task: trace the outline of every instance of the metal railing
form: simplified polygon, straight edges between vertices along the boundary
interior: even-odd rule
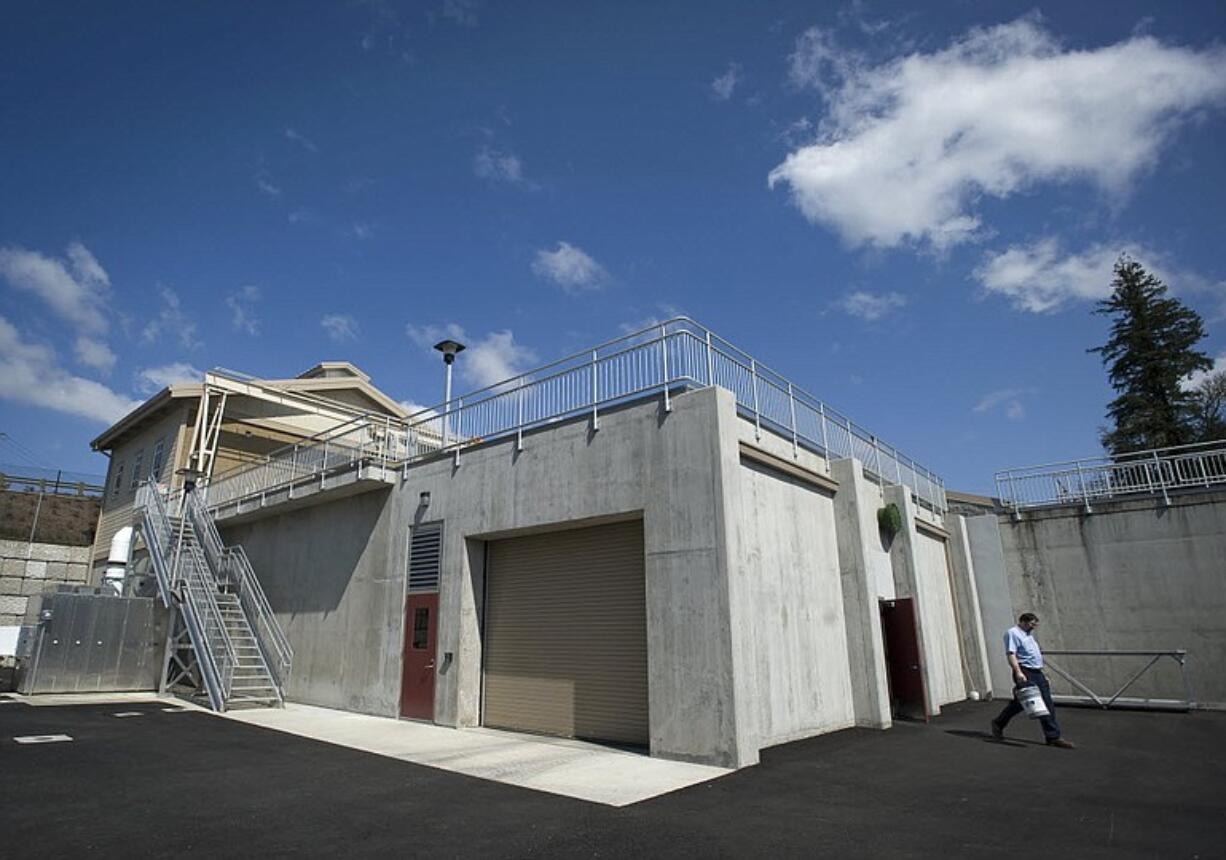
[[[678,317],[613,340],[411,416],[405,422],[373,415],[355,419],[325,434],[274,452],[262,462],[217,476],[206,489],[209,508],[318,477],[322,480],[330,469],[362,463],[402,465],[445,451],[458,457],[462,449],[481,442],[513,436],[521,448],[525,432],[576,416],[590,415],[594,429],[599,430],[601,412],[650,394],[661,394],[668,411],[673,393],[716,384],[734,393],[739,413],[755,424],[755,433],[770,432],[789,440],[797,452],[802,448],[828,459],[857,457],[871,479],[907,486],[925,506],[941,511],[946,510],[945,488],[940,477],[773,370],[689,318]]]
[[[408,437],[422,435],[395,418],[388,416],[363,415],[302,441],[277,449],[257,462],[224,473],[212,479],[203,490],[207,506],[214,508],[232,501],[287,487],[291,488],[300,481],[326,478],[328,473],[351,468],[360,463],[392,467],[404,461],[410,447],[421,448],[421,443],[407,444]]]
[[[1124,650],[1044,650],[1045,665],[1084,695],[1079,696],[1073,695],[1052,695],[1055,701],[1071,704],[1085,704],[1103,708],[1120,707],[1166,710],[1190,710],[1196,706],[1193,689],[1187,670],[1187,650],[1177,649],[1164,651]],[[1097,693],[1085,682],[1075,677],[1067,670],[1057,665],[1049,658],[1054,655],[1076,657],[1139,658],[1149,657],[1149,661],[1131,675],[1126,682],[1110,694]],[[1165,657],[1179,664],[1183,698],[1125,697],[1125,693]]]
[[[943,482],[936,475],[773,370],[689,318],[678,317],[619,338],[433,408],[409,418],[409,460],[439,451],[437,443],[415,449],[420,440],[450,440],[444,449],[457,451],[476,442],[516,435],[520,445],[525,431],[579,415],[590,414],[595,428],[599,429],[600,412],[650,393],[661,392],[667,410],[674,391],[718,385],[734,393],[740,413],[753,422],[758,433],[767,430],[828,459],[857,456],[872,478],[908,486],[925,505],[944,511],[946,504]]]
[[[228,547],[223,544],[213,519],[197,493],[189,493],[187,510],[193,527],[217,580],[226,586],[238,596],[245,617],[254,634],[266,667],[274,680],[278,698],[282,698],[292,668],[293,650],[283,629],[277,621],[265,594],[242,547],[238,546]]]
[[[105,491],[105,476],[46,469],[28,466],[12,466],[0,464],[0,489],[14,491],[45,494],[96,497],[103,495]]]
[[[143,510],[142,528],[163,602],[167,607],[178,606],[189,634],[207,696],[214,710],[223,711],[230,694],[237,662],[237,654],[216,599],[216,585],[203,552],[197,543],[184,541],[175,534],[175,527],[167,510],[167,502],[157,485],[146,481],[138,488],[137,507]],[[189,526],[185,521],[180,527],[185,533]]]
[[[1226,440],[1212,442],[1004,470],[995,475],[998,496],[1006,507],[1016,512],[1022,509],[1051,505],[1080,504],[1089,512],[1093,502],[1143,494],[1162,495],[1165,503],[1170,504],[1170,491],[1209,487],[1226,484]]]

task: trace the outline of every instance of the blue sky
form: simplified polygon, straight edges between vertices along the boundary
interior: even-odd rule
[[[1226,195],[1226,7],[1219,3],[557,3],[423,2],[4,3],[0,13],[0,429],[51,467],[103,473],[87,442],[129,407],[167,382],[220,365],[267,377],[292,376],[323,359],[351,359],[396,399],[431,405],[442,399],[440,364],[428,344],[437,333],[463,331],[458,388],[473,388],[680,312],[694,317],[944,476],[949,487],[988,492],[998,468],[1095,454],[1110,390],[1096,355],[1108,322],[1089,313],[1119,252],[1133,253],[1207,320],[1206,352],[1226,365]]]

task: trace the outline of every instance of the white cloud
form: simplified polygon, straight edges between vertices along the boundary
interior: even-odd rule
[[[470,345],[462,363],[457,362],[461,377],[480,388],[492,385],[515,376],[531,368],[538,360],[536,351],[515,342],[512,330],[494,331]]]
[[[364,240],[371,238],[374,232],[374,228],[372,224],[361,222],[353,222],[350,233],[357,239]]]
[[[742,66],[738,63],[730,63],[724,73],[713,80],[711,84],[712,92],[715,98],[721,101],[728,101],[732,96],[735,89],[742,79]]]
[[[261,292],[258,286],[252,285],[246,285],[236,292],[228,294],[225,300],[226,305],[231,311],[231,322],[234,329],[254,336],[259,334],[261,322],[255,312],[255,304],[261,297]]]
[[[662,303],[657,305],[658,314],[650,314],[636,321],[623,322],[619,324],[619,330],[624,334],[632,334],[661,324],[677,317],[686,316],[685,312],[671,304]]]
[[[275,185],[269,172],[265,169],[260,169],[253,178],[256,186],[260,192],[269,197],[276,198],[280,197],[282,192],[279,186]]]
[[[284,129],[284,136],[289,140],[300,145],[305,149],[313,153],[318,153],[319,149],[317,145],[300,133],[291,128]]]
[[[569,294],[577,294],[601,289],[609,278],[605,269],[583,250],[564,241],[560,241],[555,251],[537,250],[532,265],[533,272],[542,277],[554,282]]]
[[[991,412],[999,408],[1009,420],[1017,420],[1023,418],[1026,413],[1021,399],[1030,392],[1025,389],[1012,388],[996,390],[984,395],[973,408],[973,412],[980,414]]]
[[[530,348],[516,342],[512,330],[493,331],[478,339],[470,338],[462,327],[453,322],[444,325],[406,326],[406,333],[420,347],[427,348],[444,339],[451,339],[466,345],[466,350],[456,359],[455,368],[461,379],[477,388],[483,388],[511,378],[531,368],[538,360],[536,352]]]
[[[46,346],[25,341],[15,327],[4,317],[0,317],[0,397],[104,423],[112,423],[138,406],[140,402],[126,397],[97,382],[70,374],[58,365],[54,351]]]
[[[835,46],[826,32],[812,29],[799,38],[790,69],[793,82],[822,92],[828,109],[815,141],[794,151],[768,175],[771,186],[788,185],[794,202],[811,222],[832,226],[849,244],[891,247],[913,241],[940,249],[976,238],[986,230],[973,204],[981,197],[1005,198],[1043,182],[1090,181],[1111,195],[1124,195],[1137,174],[1153,164],[1182,121],[1226,97],[1226,51],[1218,47],[1201,51],[1164,44],[1149,36],[1136,36],[1113,45],[1090,50],[1063,49],[1034,16],[991,28],[972,30],[942,51],[909,54],[876,66]]]
[[[514,152],[499,150],[485,144],[475,155],[473,165],[474,174],[479,178],[484,179],[492,183],[502,183],[525,187],[535,187],[526,177],[521,160]]]
[[[181,300],[172,288],[159,287],[159,295],[162,301],[162,308],[157,316],[147,323],[142,332],[143,339],[149,343],[157,342],[164,336],[176,338],[182,348],[190,350],[202,345],[196,337],[197,326],[182,308]]]
[[[412,418],[419,420],[427,419],[436,417],[439,413],[432,408],[424,406],[412,400],[403,400],[398,403],[408,414]]]
[[[321,318],[320,323],[330,339],[336,343],[357,340],[359,332],[359,324],[354,317],[344,314],[326,314]]]
[[[0,248],[0,275],[14,288],[32,293],[40,298],[61,318],[87,333],[98,334],[107,331],[108,324],[105,312],[110,282],[106,272],[84,245],[74,242],[68,246],[65,260],[59,260],[19,247]]]
[[[857,291],[848,295],[839,303],[839,307],[850,315],[858,317],[866,321],[875,321],[887,315],[893,310],[906,306],[907,300],[902,294],[895,292],[876,294],[864,291]]]
[[[1226,372],[1226,351],[1217,356],[1214,360],[1213,366],[1207,371],[1197,371],[1193,373],[1185,380],[1181,383],[1181,387],[1186,391],[1190,391],[1198,387],[1209,375],[1221,372]]]
[[[450,20],[461,26],[468,27],[476,27],[479,23],[479,17],[477,12],[481,4],[475,0],[444,0],[441,13],[443,18]]]
[[[178,384],[195,384],[202,383],[205,372],[188,363],[177,362],[162,366],[141,369],[136,375],[136,386],[138,390],[147,395],[151,395],[171,385]]]
[[[1124,251],[1144,263],[1146,269],[1169,285],[1174,282],[1164,274],[1166,267],[1161,256],[1156,252],[1125,243],[1103,243],[1092,245],[1078,253],[1065,253],[1057,239],[1047,236],[1028,245],[1012,246],[1002,252],[989,253],[982,264],[975,269],[974,276],[988,292],[1007,297],[1017,309],[1034,313],[1053,312],[1069,302],[1099,300],[1111,294],[1115,263]]]
[[[434,344],[446,339],[454,340],[461,343],[465,343],[467,336],[463,328],[453,322],[443,325],[432,325],[418,326],[411,324],[406,325],[406,333],[414,343],[423,348],[431,348]]]
[[[104,373],[110,373],[117,361],[117,357],[105,342],[86,336],[82,335],[77,337],[74,346],[74,352],[77,359],[80,363]]]

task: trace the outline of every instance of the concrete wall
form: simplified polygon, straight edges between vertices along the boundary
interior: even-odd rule
[[[397,504],[390,490],[379,490],[243,524],[220,526],[224,542],[243,546],[295,653],[287,697],[293,701],[384,716],[399,716],[400,650],[404,587],[404,534],[396,517]]]
[[[86,546],[71,546],[3,540],[0,544],[0,626],[20,626],[26,614],[29,597],[61,584],[83,585],[88,580],[90,548]]]
[[[736,479],[735,414],[731,393],[717,388],[674,397],[672,411],[666,414],[657,399],[601,415],[599,432],[581,419],[526,435],[522,452],[512,439],[462,453],[458,468],[450,457],[414,465],[399,493],[414,503],[422,490],[432,493],[429,510],[415,512],[423,519],[444,521],[443,573],[438,650],[443,659],[450,651],[454,663],[436,679],[436,722],[466,727],[480,723],[481,635],[480,628],[484,541],[533,529],[583,524],[614,516],[641,516],[644,523],[651,751],[658,756],[739,766],[757,761],[757,745],[748,729],[749,703],[737,700],[733,660],[745,667],[755,659],[752,652],[735,653],[730,629],[729,562],[724,485]],[[397,527],[407,530],[408,518]]]
[[[981,624],[987,655],[990,683],[993,696],[1006,699],[1012,695],[1013,681],[1005,658],[1003,635],[1014,623],[1021,610],[1015,613],[1006,570],[998,516],[995,513],[965,518],[966,534],[979,602]]]
[[[947,565],[946,541],[921,530],[916,535],[918,567],[917,609],[924,620],[926,657],[930,665],[934,699],[939,706],[964,700],[967,692],[964,677],[958,618],[955,610],[950,572]]]
[[[753,657],[738,669],[747,683],[739,694],[752,704],[749,729],[762,747],[854,725],[855,720],[833,500],[834,491],[743,455],[727,486],[733,551],[730,568],[734,648]],[[753,438],[751,423],[740,422],[740,438],[780,458],[786,464],[795,463],[811,471],[820,480],[821,459],[793,450],[777,437]]]
[[[993,691],[987,643],[982,622],[982,612],[965,516],[948,512],[943,520],[949,536],[946,546],[954,598],[954,607],[957,615],[965,682],[968,692],[984,697],[991,697]]]
[[[902,514],[903,526],[889,544],[897,596],[914,598],[921,655],[921,668],[924,679],[927,713],[934,715],[939,714],[941,705],[964,699],[966,695],[960,652],[960,639],[943,542],[920,530],[917,519],[936,526],[936,516],[920,509],[906,486],[895,485],[885,488],[884,502],[896,504]]]
[[[865,478],[859,460],[847,459],[832,463],[832,475],[840,484],[835,500],[839,562],[847,643],[848,661],[856,726],[887,729],[891,724],[891,708],[881,620],[880,599],[894,599],[895,591],[888,542],[879,527],[876,514],[883,501],[879,486]]]
[[[1187,649],[1198,698],[1204,703],[1226,707],[1226,492],[1207,492],[1174,496],[1169,507],[1158,497],[1095,504],[1091,514],[1076,506],[1024,513],[1020,521],[1002,515],[999,526],[1013,614],[1031,609],[1041,617],[1040,642],[1049,649]],[[1139,665],[1134,661],[1094,661],[1067,657],[1062,663],[1098,691],[1124,682]],[[1143,695],[1166,696],[1178,691],[1176,668],[1172,665],[1137,690]]]

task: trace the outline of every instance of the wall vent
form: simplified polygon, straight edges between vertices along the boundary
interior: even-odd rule
[[[414,527],[411,531],[409,554],[408,592],[438,592],[441,571],[442,523],[434,523]]]

